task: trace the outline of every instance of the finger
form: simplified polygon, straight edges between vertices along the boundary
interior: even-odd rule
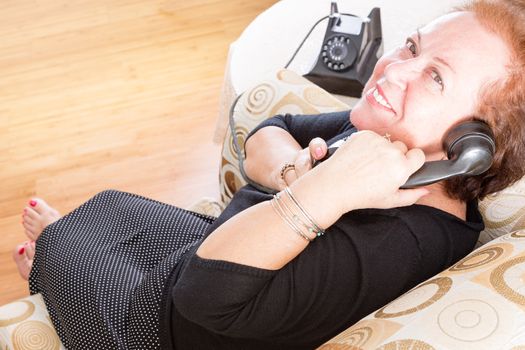
[[[404,154],[406,154],[408,150],[407,146],[402,142],[400,141],[394,141],[393,140],[392,145],[400,150]]]
[[[297,172],[298,170],[296,165],[295,168],[289,170],[285,172],[284,177],[284,182],[287,184],[285,185],[290,185],[297,180],[298,176]]]
[[[294,163],[296,176],[299,177],[303,175],[311,169],[312,165],[312,160],[311,158],[309,149],[303,149],[295,160]]]
[[[425,156],[424,152],[420,149],[415,148],[406,152],[406,157],[408,161],[410,174],[411,174],[418,170],[424,164],[425,160]]]
[[[321,138],[317,137],[317,138],[312,139],[309,144],[309,148],[311,159],[316,160],[322,159],[326,154],[327,152],[327,147],[328,149],[326,142]]]

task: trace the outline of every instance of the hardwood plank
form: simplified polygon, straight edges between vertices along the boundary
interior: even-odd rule
[[[11,253],[16,244],[26,239],[20,224],[22,209],[32,195],[44,198],[61,212],[65,214],[103,189],[112,188],[136,193],[183,207],[187,206],[204,196],[218,197],[218,172],[220,147],[212,141],[228,47],[254,18],[278,0],[245,1],[238,0],[4,0],[0,17],[0,165],[0,305],[27,295],[27,283],[20,278],[11,259]]]

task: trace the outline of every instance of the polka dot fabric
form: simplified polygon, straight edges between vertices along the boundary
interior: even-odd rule
[[[55,223],[47,227],[37,241],[35,258],[30,277],[30,293],[42,293],[52,321],[65,347],[69,349],[160,349],[159,316],[162,293],[169,274],[185,252],[198,243],[206,229],[215,219],[136,195],[115,191],[104,191]]]

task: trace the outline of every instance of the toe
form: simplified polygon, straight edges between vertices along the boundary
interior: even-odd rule
[[[37,222],[30,219],[24,218],[22,222],[23,225],[25,229],[35,229],[37,225]]]
[[[23,279],[28,280],[30,271],[31,271],[33,261],[26,256],[26,248],[24,244],[20,244],[22,245],[17,245],[13,251],[12,255],[14,260],[16,264],[20,275]]]
[[[42,199],[40,198],[32,198],[29,202],[29,206],[38,214],[40,215],[53,212],[57,211],[53,208]]]
[[[25,248],[24,244],[20,244],[16,246],[12,253],[12,256],[15,261],[17,263],[21,261],[25,258]]]
[[[25,230],[24,232],[27,238],[28,238],[32,240],[36,238],[37,238],[34,232],[33,231]]]
[[[31,243],[31,241],[27,241],[24,245],[25,255],[29,260],[33,260],[35,255],[34,244]]]
[[[38,219],[40,215],[36,212],[36,210],[31,207],[28,206],[24,208],[24,217],[30,218],[34,220]]]
[[[36,227],[32,224],[25,221],[24,220],[23,225],[27,237],[32,240],[36,240]]]
[[[39,198],[32,198],[29,202],[29,209],[32,209],[37,216],[36,217],[37,221],[41,216],[47,216],[53,220],[54,221],[59,220],[60,216],[59,212],[48,204],[43,199]],[[30,213],[30,211],[27,212]]]
[[[29,215],[23,215],[22,219],[22,223],[27,225],[29,226],[33,226],[33,227],[37,225],[38,219],[36,219],[32,217]]]
[[[12,253],[12,257],[16,264],[19,270],[23,278],[27,269],[28,259],[26,255],[26,249],[24,244],[20,244],[15,247],[15,248]]]
[[[41,214],[42,210],[46,207],[45,203],[46,202],[39,198],[31,198],[28,203],[30,207],[34,209],[37,213]]]

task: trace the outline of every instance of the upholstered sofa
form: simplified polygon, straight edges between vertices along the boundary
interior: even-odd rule
[[[486,223],[486,230],[482,232],[477,249],[458,263],[416,287],[363,319],[326,343],[319,349],[418,349],[422,350],[441,349],[502,349],[525,350],[525,179],[511,187],[482,201],[480,207]],[[278,113],[308,114],[350,109],[344,103],[291,71],[281,70],[275,74],[274,78],[260,83],[241,97],[233,113],[234,134],[242,150],[246,134],[261,121]],[[64,349],[50,322],[41,295],[34,295],[0,307],[0,349]],[[220,201],[204,200],[190,209],[216,216],[229,201],[234,193],[245,183],[239,171],[237,154],[234,147],[232,133],[227,130],[224,140],[220,173]]]

